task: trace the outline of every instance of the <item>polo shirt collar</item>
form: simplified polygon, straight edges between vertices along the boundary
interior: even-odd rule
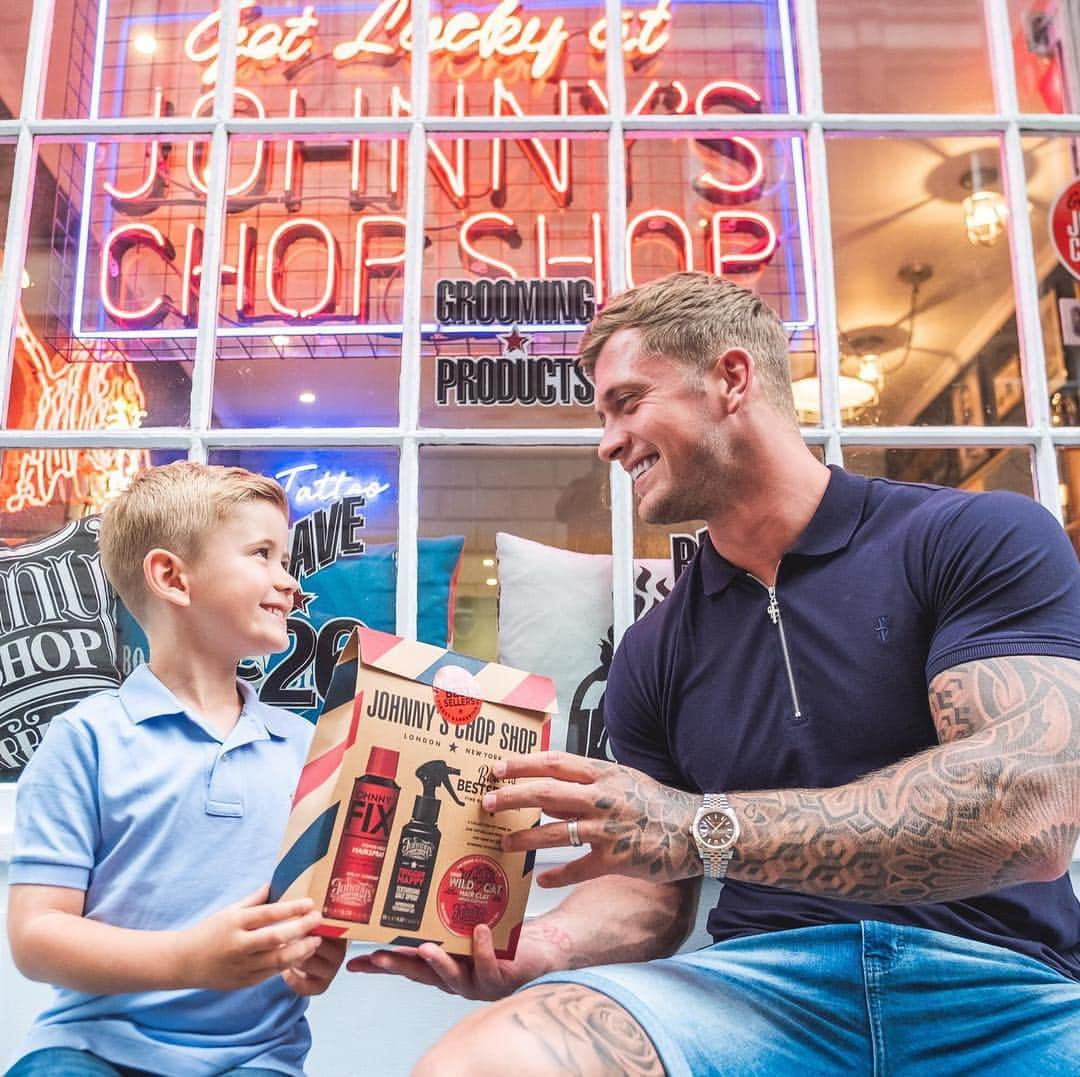
[[[830,478],[823,496],[810,521],[784,556],[790,555],[821,556],[841,550],[849,544],[860,522],[867,492],[867,479],[850,473],[834,465],[829,465]],[[701,559],[702,579],[706,595],[713,595],[725,589],[737,575],[745,571],[721,556],[715,549],[707,533],[704,537]]]
[[[192,716],[169,689],[156,677],[147,665],[141,663],[123,682],[119,690],[120,700],[131,721],[136,724],[157,717],[186,716],[202,726],[202,722]],[[284,738],[288,736],[287,720],[270,707],[260,702],[253,686],[238,678],[237,685],[243,701],[240,722],[249,717],[257,728],[270,736]]]

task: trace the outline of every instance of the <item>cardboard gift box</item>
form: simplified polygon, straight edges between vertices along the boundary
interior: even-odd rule
[[[491,767],[505,756],[547,749],[551,714],[557,709],[552,680],[365,628],[357,628],[340,654],[298,785],[271,887],[271,900],[310,896],[324,915],[318,934],[399,945],[435,941],[453,954],[470,955],[473,927],[484,922],[491,928],[498,956],[513,957],[528,897],[534,854],[501,850],[502,835],[539,824],[539,809],[489,813],[480,806],[483,793],[497,785]]]

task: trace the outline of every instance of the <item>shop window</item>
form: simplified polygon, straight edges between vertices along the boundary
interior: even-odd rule
[[[574,369],[579,336],[608,291],[606,145],[600,138],[524,134],[520,137],[429,138],[422,309],[423,336],[420,416],[424,425],[439,427],[586,427],[595,425],[592,385]]]
[[[12,177],[15,159],[15,147],[13,143],[0,142],[0,240],[2,239],[8,216],[12,186]],[[4,245],[0,242],[0,267],[2,269]]]
[[[427,447],[420,451],[420,544],[456,535],[464,537],[464,551],[455,593],[453,649],[477,658],[497,661],[554,678],[561,708],[551,737],[552,748],[563,748],[575,709],[582,713],[596,704],[590,693],[590,675],[602,666],[613,621],[608,470],[591,447]]]
[[[1080,27],[1076,22],[1080,14],[1075,4],[1035,2],[1031,0],[1008,0],[1009,23],[1011,32],[1019,107],[1022,112],[1059,114],[1077,111],[1080,106]]]
[[[261,699],[314,720],[324,698],[336,659],[354,627],[361,624],[386,633],[396,631],[396,609],[398,498],[398,453],[390,449],[302,448],[212,450],[209,463],[240,467],[275,478],[285,489],[290,507],[290,570],[301,586],[288,621],[290,643],[287,652],[250,659],[241,665],[240,674],[257,688]],[[444,636],[453,599],[449,580],[452,575],[454,551],[443,551],[438,561],[442,632]],[[428,626],[435,643],[439,638],[439,614],[432,612]]]
[[[186,233],[203,227],[204,200],[198,193],[179,189],[162,176],[161,166],[166,157],[183,158],[188,144],[108,141],[86,143],[39,140],[21,298],[17,312],[15,353],[7,425],[14,428],[48,430],[114,430],[188,423],[190,407],[190,361],[194,354],[194,328],[187,331],[182,310]]]
[[[222,426],[392,426],[397,424],[405,257],[406,153],[402,140],[279,138],[262,140],[236,139],[231,143],[214,391],[214,424]]]
[[[0,119],[8,120],[19,116],[20,112],[28,40],[33,4],[32,0],[17,0],[9,7],[5,28],[5,43],[2,47],[3,60],[0,64]]]
[[[1039,278],[1039,311],[1052,425],[1059,427],[1080,426],[1080,252],[1076,238],[1076,215],[1080,210],[1080,169],[1077,164],[1078,141],[1075,137],[1052,134],[1026,137],[1023,142],[1027,181],[1027,191],[1036,267]]]
[[[1064,526],[1080,558],[1080,448],[1065,448],[1059,450],[1057,456],[1059,483],[1058,493]]]
[[[824,103],[830,113],[990,113],[995,109],[982,0],[952,0],[948,3],[916,5],[899,0],[818,0],[818,9]]]
[[[902,481],[927,483],[963,489],[975,492],[998,490],[1010,491],[1034,497],[1033,460],[1030,450],[1023,448],[995,448],[974,445],[962,447],[915,448],[851,447],[844,451],[844,465],[846,469],[859,474]]]
[[[1002,190],[999,143],[975,138],[898,139],[832,138],[827,142],[841,364],[840,395],[843,421],[855,425],[1009,425],[1024,420],[1024,386],[1019,374],[1018,346],[1007,215]],[[803,407],[814,406],[811,393]]]

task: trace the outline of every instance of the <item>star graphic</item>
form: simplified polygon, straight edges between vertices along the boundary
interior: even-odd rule
[[[456,743],[452,742],[449,746],[448,750],[451,752],[455,752],[458,747]]]
[[[509,334],[505,335],[500,335],[500,339],[504,342],[505,348],[505,352],[524,352],[531,338],[520,334],[516,326],[514,326]]]
[[[308,605],[319,596],[313,593],[308,593],[298,589],[294,594],[293,601],[293,612],[308,614]]]

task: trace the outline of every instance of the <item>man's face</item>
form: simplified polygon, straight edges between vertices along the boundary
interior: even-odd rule
[[[704,385],[693,369],[670,358],[642,356],[638,330],[628,329],[615,332],[602,350],[594,368],[597,408],[604,430],[598,453],[604,461],[616,461],[631,475],[640,518],[647,523],[664,524],[710,517],[722,486],[726,455],[718,421],[710,409]]]
[[[214,652],[238,658],[284,651],[289,642],[286,621],[298,582],[287,572],[288,546],[288,526],[283,512],[270,501],[255,499],[238,504],[206,539],[198,556],[188,564],[194,619],[201,640],[216,648]]]

